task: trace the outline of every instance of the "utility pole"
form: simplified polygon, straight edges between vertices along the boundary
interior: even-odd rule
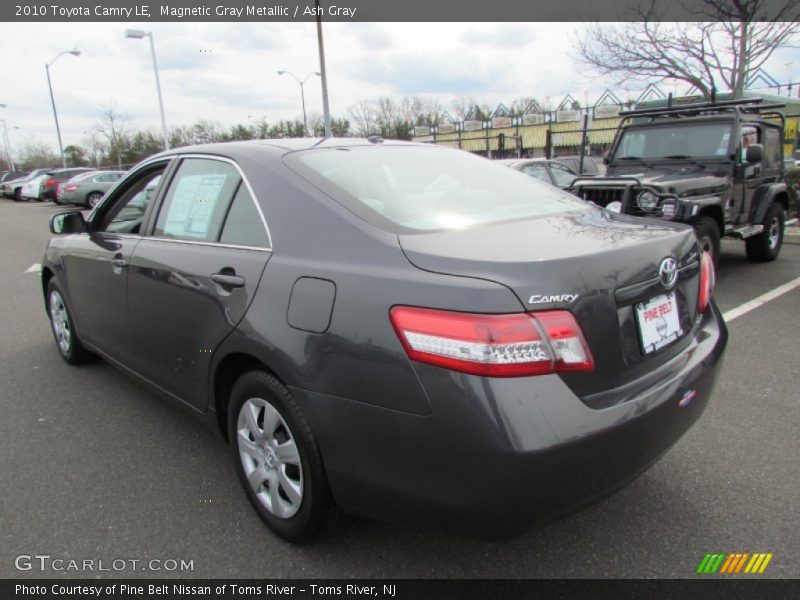
[[[327,78],[322,30],[321,19],[321,10],[319,0],[315,0],[316,8],[316,20],[318,43],[320,63],[320,68],[322,91],[325,137],[328,138],[332,137],[332,133],[330,121],[330,116],[328,95]]]

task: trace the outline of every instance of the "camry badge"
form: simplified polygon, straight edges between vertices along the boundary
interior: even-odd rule
[[[575,301],[580,296],[577,294],[543,295],[537,295],[531,295],[527,303],[531,304],[565,302],[570,303]]]
[[[659,268],[659,277],[662,284],[665,289],[669,289],[673,287],[677,278],[677,264],[674,258],[668,257],[663,259]]]

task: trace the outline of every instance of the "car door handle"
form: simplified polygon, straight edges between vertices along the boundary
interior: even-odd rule
[[[111,260],[112,264],[112,265],[118,268],[123,268],[128,266],[128,262],[125,259],[121,258],[115,258]]]
[[[244,287],[245,283],[245,278],[234,274],[219,272],[221,273],[215,273],[210,276],[210,279],[224,288],[237,288]]]

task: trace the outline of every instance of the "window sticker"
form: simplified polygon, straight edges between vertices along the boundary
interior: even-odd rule
[[[217,203],[228,176],[223,174],[204,174],[182,177],[178,183],[172,198],[164,227],[164,234],[179,237],[188,237],[203,238],[208,236],[212,216]]]

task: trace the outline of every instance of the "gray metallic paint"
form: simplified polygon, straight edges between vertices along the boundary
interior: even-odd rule
[[[171,244],[155,239],[103,239],[94,233],[53,238],[45,254],[43,276],[55,275],[75,309],[76,331],[95,349],[166,397],[177,399],[213,420],[225,399],[216,397],[218,366],[235,353],[252,357],[274,372],[290,389],[308,418],[319,444],[335,499],[344,511],[370,516],[419,520],[485,536],[507,536],[579,502],[603,494],[637,474],[670,447],[699,416],[708,398],[728,334],[715,306],[695,316],[697,248],[691,229],[592,210],[564,216],[499,224],[471,231],[399,236],[369,225],[283,165],[284,144],[300,150],[314,141],[282,140],[273,143],[239,143],[174,150],[167,154],[217,155],[236,162],[241,167],[270,228],[272,251],[215,247],[207,244]],[[407,305],[484,313],[508,313],[532,310],[525,300],[533,292],[580,292],[581,298],[570,309],[576,314],[598,362],[595,372],[505,379],[483,378],[410,362],[387,316],[392,305]],[[631,304],[650,295],[659,262],[667,255],[674,255],[684,269],[679,286],[688,336],[652,357],[643,358],[623,342],[636,333]],[[336,291],[329,325],[323,333],[312,333],[289,324],[291,291],[300,277],[332,281]],[[107,260],[122,244],[132,256],[126,300]],[[226,294],[208,276],[227,264],[245,273],[246,287]],[[104,324],[120,305],[128,305],[129,318],[114,331]],[[678,408],[679,395],[692,387],[699,398],[687,408]],[[91,267],[77,276],[70,263],[80,260]],[[326,144],[367,142],[332,140]]]

